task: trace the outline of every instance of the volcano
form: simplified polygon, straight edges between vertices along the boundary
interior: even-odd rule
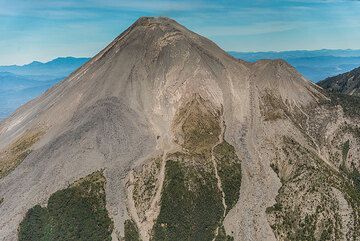
[[[351,110],[332,100],[324,90],[302,77],[292,66],[281,60],[263,60],[251,63],[235,59],[209,40],[187,29],[172,19],[144,17],[139,19],[98,54],[64,80],[39,97],[19,108],[12,116],[0,123],[0,240],[172,240],[357,240],[360,236],[359,211],[360,199],[359,148],[359,117],[349,114]]]

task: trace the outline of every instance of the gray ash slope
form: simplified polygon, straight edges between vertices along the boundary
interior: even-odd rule
[[[318,84],[323,88],[329,90],[329,91],[338,93],[351,95],[360,96],[360,66],[359,68],[353,69],[354,70],[339,75],[327,78],[324,80],[319,82]]]
[[[103,233],[112,233],[105,240],[328,240],[350,239],[359,240],[359,192],[357,188],[359,149],[358,116],[349,117],[340,105],[334,105],[321,88],[302,77],[293,67],[281,60],[250,63],[234,59],[209,40],[194,33],[169,18],[141,18],[86,64],[41,96],[18,109],[13,115],[0,123],[0,240],[15,240],[19,237],[25,237],[27,228],[43,238],[47,235],[61,235],[78,229],[62,227],[63,233],[56,233],[57,222],[48,229],[30,222],[33,208],[37,205],[46,206],[60,190],[82,186],[76,181],[100,170],[104,176],[104,193],[100,192],[95,197],[106,196],[106,212],[112,223]],[[55,214],[60,218],[79,219],[70,212]],[[75,233],[79,238],[84,233]]]

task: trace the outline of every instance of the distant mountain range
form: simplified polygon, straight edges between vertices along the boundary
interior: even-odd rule
[[[60,57],[45,63],[34,61],[32,63],[20,66],[18,65],[0,66],[0,120],[8,116],[17,108],[29,100],[38,96],[54,84],[63,79],[90,59],[88,58],[64,57]],[[228,53],[237,58],[251,62],[263,59],[283,59],[295,67],[300,73],[313,82],[317,82],[330,76],[334,76],[352,70],[360,65],[360,50],[327,50],[305,51],[297,51],[269,52],[237,52],[231,51]]]
[[[360,50],[328,50],[305,51],[294,51],[272,52],[228,52],[236,58],[252,62],[263,59],[283,59],[295,67],[300,73],[313,82],[317,82],[330,76],[334,76],[351,70],[359,66],[360,66]]]
[[[67,57],[63,58],[57,58],[49,62],[43,63],[36,61],[26,65],[20,66],[16,65],[6,66],[0,66],[0,120],[10,115],[16,108],[41,94],[49,88],[67,76],[76,69],[86,62],[89,58],[82,58]]]
[[[36,79],[45,79],[50,77],[56,78],[68,76],[72,72],[77,68],[90,59],[87,58],[63,57],[60,57],[45,63],[34,61],[32,63],[20,66],[16,65],[4,66],[0,66],[0,72],[9,72],[14,74],[21,75],[36,77]]]

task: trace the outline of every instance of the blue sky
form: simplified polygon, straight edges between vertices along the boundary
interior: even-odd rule
[[[243,51],[273,51],[303,49],[360,49],[360,0],[240,0],[236,1],[224,0],[183,0],[179,1],[163,0],[134,0],[130,1],[112,0],[0,0],[0,65],[29,63],[33,60],[46,61],[59,56],[93,56],[137,19],[141,16],[167,16],[173,18],[190,29],[210,38],[226,50]]]

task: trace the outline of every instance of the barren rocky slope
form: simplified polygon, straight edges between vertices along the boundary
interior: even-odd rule
[[[359,118],[339,99],[333,100],[320,88],[305,79],[290,65],[280,60],[251,63],[236,60],[210,41],[188,30],[171,19],[163,18],[141,18],[85,65],[40,97],[24,105],[0,125],[0,240],[90,240],[159,240],[359,240]]]
[[[351,71],[336,76],[330,77],[318,83],[323,88],[333,92],[345,94],[352,95],[360,96],[360,67],[355,69]]]

